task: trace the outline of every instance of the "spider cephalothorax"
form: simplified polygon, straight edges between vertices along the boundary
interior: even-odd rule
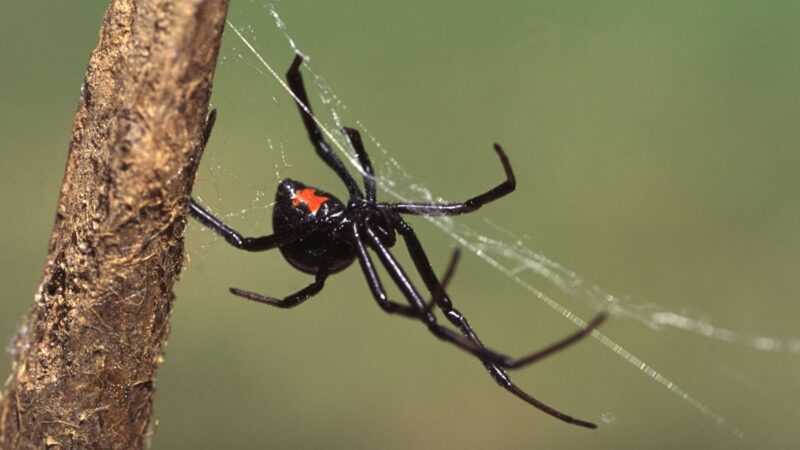
[[[299,69],[304,58],[297,54],[287,74],[287,81],[295,99],[309,137],[319,157],[335,172],[347,187],[349,198],[346,204],[328,192],[288,179],[279,183],[273,215],[273,235],[245,238],[191,199],[190,214],[235,247],[250,251],[262,251],[278,248],[286,260],[296,269],[316,276],[313,283],[282,300],[235,288],[229,289],[233,294],[281,308],[293,308],[322,290],[327,276],[344,269],[357,259],[373,296],[383,310],[421,321],[436,337],[452,344],[478,358],[498,384],[522,400],[563,421],[588,428],[596,428],[595,424],[564,414],[542,403],[515,385],[505,371],[523,367],[561,350],[586,336],[604,320],[605,315],[600,314],[583,329],[543,349],[518,359],[494,351],[485,347],[464,316],[454,306],[444,289],[456,265],[458,253],[454,253],[445,276],[441,282],[432,269],[426,254],[412,227],[403,219],[402,215],[457,215],[471,212],[490,202],[515,191],[516,181],[505,151],[496,143],[494,147],[504,169],[506,180],[484,193],[459,203],[378,203],[376,197],[376,183],[373,169],[358,132],[350,128],[343,129],[357,155],[363,173],[363,191],[327,142],[314,119]],[[395,245],[399,234],[429,294],[431,300],[424,299],[389,249]],[[389,300],[369,252],[374,253],[406,299],[406,304]],[[436,307],[459,332],[438,323],[435,314]],[[203,146],[207,142],[216,117],[213,110],[207,122]]]

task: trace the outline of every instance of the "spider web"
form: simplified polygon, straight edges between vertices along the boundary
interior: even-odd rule
[[[637,318],[652,326],[657,326],[666,322],[658,323],[623,306],[616,297],[603,291],[599,286],[586,282],[576,274],[523,245],[517,237],[515,245],[509,245],[502,241],[490,238],[445,217],[425,217],[444,233],[464,247],[476,254],[491,266],[503,273],[541,301],[580,328],[585,328],[588,323],[525,280],[522,272],[529,271],[542,276],[566,292],[580,295],[595,305],[612,305],[611,312],[614,316],[624,315]],[[613,352],[720,425],[728,427],[734,434],[743,435],[740,430],[728,423],[725,417],[718,414],[661,373],[599,330],[594,330],[591,336]],[[374,147],[381,151],[394,169],[394,175],[390,178],[381,175],[376,181],[381,191],[402,202],[417,201],[447,201],[439,198],[412,177],[386,150],[361,122],[356,122],[363,136],[371,140]],[[307,63],[305,69],[310,72],[316,85],[320,89],[322,102],[330,108],[335,128],[325,125],[316,114],[314,119],[332,144],[350,163],[353,169],[366,176],[341,135],[330,130],[343,127],[338,110],[344,106],[322,77]],[[290,96],[294,95],[277,71],[262,57],[254,46],[234,24],[228,21],[227,25]],[[278,28],[282,30],[287,40],[294,50],[302,53],[286,30],[286,26],[273,6],[269,8]],[[407,186],[414,195],[405,194],[397,186]],[[516,262],[515,266],[509,266],[502,261]],[[504,230],[507,235],[516,238],[510,231]]]
[[[656,302],[635,297],[618,295],[536,250],[528,237],[499,225],[490,219],[484,219],[481,228],[445,217],[425,217],[443,234],[474,254],[525,290],[529,296],[540,301],[577,327],[585,328],[587,321],[537,287],[543,279],[561,292],[594,310],[608,311],[614,320],[635,321],[653,332],[662,333],[669,329],[679,330],[706,339],[765,352],[800,355],[800,339],[746,333],[715,324],[715,320],[699,312],[671,309]],[[345,122],[341,117],[352,117],[346,106],[321,75],[314,70],[312,54],[302,69],[309,87],[309,93],[316,108],[315,120],[343,159],[348,162],[353,173],[363,173],[345,137],[337,131],[344,125],[353,125],[360,130],[370,152],[379,154],[380,158],[373,158],[378,176],[376,180],[382,197],[402,201],[440,202],[445,200],[430,190],[426,182],[409,173],[384,145],[371,133],[367,124],[359,120]],[[740,425],[732,423],[725,415],[706,403],[701,396],[689,391],[655,367],[600,330],[594,330],[591,336],[605,348],[720,427],[739,437],[745,436]],[[280,73],[263,53],[258,44],[258,34],[251,25],[234,20],[227,23],[226,33],[235,36],[239,42],[233,44],[238,62],[246,64],[259,76],[282,89],[272,89],[272,101],[289,104],[291,94]],[[265,193],[262,187],[275,185],[266,182],[255,187],[245,176],[228,171],[222,163],[206,166],[215,185],[221,179],[231,179],[255,193],[249,206],[233,212],[222,210],[221,217],[240,219],[253,229],[263,229],[263,221],[271,208],[271,193]],[[265,3],[263,7],[265,14],[257,20],[269,17],[293,50],[305,54],[289,32],[274,4]],[[280,155],[274,167],[274,181],[280,180],[284,169],[292,166],[291,155],[287,155],[282,143],[268,139],[265,146],[267,153]],[[749,379],[738,369],[728,368],[731,378],[744,388],[761,392],[767,398],[770,394],[762,385]],[[215,201],[219,204],[228,204],[222,191],[217,190]],[[615,422],[613,414],[607,413],[600,417],[606,423]],[[784,405],[787,410],[797,410],[793,405]],[[232,63],[223,59],[222,64]]]

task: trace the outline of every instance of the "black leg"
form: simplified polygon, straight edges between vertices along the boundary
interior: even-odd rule
[[[353,229],[352,231],[357,250],[357,256],[368,285],[375,299],[381,308],[386,312],[392,314],[397,314],[413,318],[420,318],[420,313],[418,309],[389,300],[382,285],[382,284],[360,235],[357,224],[353,224]]]
[[[505,372],[494,367],[488,370],[492,376],[499,385],[517,397],[529,404],[551,416],[568,423],[586,428],[593,429],[597,428],[597,425],[591,422],[585,421],[563,413],[538,400],[520,388],[512,382]]]
[[[376,182],[373,168],[368,155],[365,149],[359,132],[355,129],[344,126],[343,130],[346,134],[356,152],[360,164],[365,174],[363,178],[365,189],[366,198],[368,202],[373,203],[376,201]]]
[[[503,182],[490,190],[475,197],[469,199],[462,203],[450,203],[446,204],[428,203],[405,203],[387,204],[390,208],[398,212],[406,214],[434,216],[447,215],[456,215],[463,214],[475,211],[485,204],[498,199],[514,191],[516,186],[514,174],[509,161],[505,153],[499,144],[495,144],[494,148],[501,160],[507,179]]]
[[[303,61],[303,56],[297,53],[286,75],[287,82],[292,92],[296,98],[295,100],[302,118],[310,140],[314,146],[319,157],[329,165],[345,184],[352,198],[361,198],[362,194],[355,180],[338,157],[325,140],[323,135],[312,114],[312,110],[308,98],[300,71],[300,67]]]
[[[203,208],[192,198],[189,204],[190,210],[190,214],[197,220],[225,239],[231,245],[237,248],[249,251],[266,251],[298,240],[316,231],[324,230],[328,226],[317,222],[307,222],[286,232],[258,237],[244,237],[239,233],[227,225],[208,211]]]
[[[442,298],[447,296],[445,289],[448,286],[460,259],[460,249],[456,248],[453,252],[449,263],[438,287],[431,292],[431,298],[426,307],[425,313],[430,313],[437,304],[440,303]]]
[[[450,322],[462,330],[464,335],[482,345],[480,340],[463,315],[453,307],[452,302],[446,294],[443,284],[439,282],[421,245],[413,229],[404,221],[398,218],[396,228],[404,240],[414,264],[432,296]],[[589,335],[591,331],[597,328],[606,320],[607,316],[602,313],[594,317],[586,327],[554,343],[549,346],[518,359],[503,356],[494,362],[506,369],[516,369],[529,365],[570,345]],[[447,275],[452,276],[451,272]]]
[[[429,312],[428,318],[424,319],[433,334],[441,339],[452,343],[462,349],[471,353],[482,361],[489,373],[499,385],[520,399],[551,416],[568,423],[587,428],[593,429],[598,426],[593,423],[579,419],[561,412],[536,399],[513,383],[505,371],[496,365],[484,359],[488,357],[503,358],[503,356],[485,348],[477,339],[473,340],[465,338],[450,330],[436,323]],[[469,328],[465,318],[463,322]]]
[[[454,321],[466,338],[445,328],[440,331],[433,330],[440,338],[451,342],[483,360],[487,367],[493,366],[498,370],[502,369],[511,370],[518,369],[532,364],[575,343],[588,335],[608,318],[603,314],[599,314],[584,328],[542,349],[520,358],[514,358],[494,351],[484,346],[464,316],[454,308],[444,314],[449,318],[454,317]]]
[[[193,198],[189,200],[189,212],[192,217],[222,237],[232,246],[249,251],[262,251],[269,250],[300,239],[320,228],[310,223],[306,224],[288,232],[259,237],[244,237],[197,203]],[[216,120],[216,109],[212,109],[205,123],[200,155],[207,145]]]
[[[419,313],[424,311],[428,308],[426,303],[419,294],[397,261],[372,230],[366,225],[363,230],[365,239],[369,245],[376,253],[384,266],[395,283],[407,299],[412,308]],[[433,318],[432,314],[429,314],[430,318]]]
[[[443,310],[448,319],[462,330],[466,338],[436,323],[435,317],[431,314],[423,314],[429,308],[395,258],[368,226],[364,230],[368,244],[378,255],[381,261],[392,278],[409,302],[412,308],[417,312],[416,316],[422,319],[436,336],[453,344],[477,357],[486,363],[509,369],[516,369],[532,363],[541,358],[541,350],[519,359],[486,348],[469,325],[465,317],[451,306]],[[567,339],[571,343],[589,333],[590,330],[581,332],[577,338],[571,337]],[[444,292],[437,281],[432,292]],[[605,316],[599,316],[592,325],[601,323]],[[548,355],[552,353],[552,346],[548,346],[544,351]],[[561,340],[557,345],[564,346]]]
[[[524,401],[548,414],[568,423],[589,428],[596,428],[595,424],[566,415],[539,401],[515,385],[502,367],[510,369],[515,369],[531,364],[567,347],[589,334],[605,320],[605,315],[601,314],[596,317],[587,327],[545,348],[517,360],[490,352],[501,358],[500,360],[493,358],[489,360],[482,358],[484,365],[491,375],[499,385]],[[438,304],[449,321],[459,328],[466,337],[482,348],[486,349],[465,317],[459,311],[454,308],[443,287],[452,275],[452,270],[448,270],[444,277],[445,283],[439,282],[420,243],[413,230],[407,223],[398,218],[396,226],[398,231],[404,239],[410,255],[426,286],[433,296],[433,300]],[[465,349],[475,354],[479,352]]]
[[[409,315],[417,318],[427,325],[430,331],[439,338],[455,345],[463,350],[472,354],[482,360],[501,361],[510,360],[511,358],[483,347],[479,342],[465,338],[451,330],[438,324],[434,315],[429,311],[430,307],[422,298],[394,257],[369,227],[364,227],[367,241],[372,249],[378,254],[379,258],[393,280],[410,304]],[[369,285],[373,286],[373,281],[370,277],[369,273],[365,272],[368,278]],[[377,286],[381,292],[383,287]]]
[[[404,239],[412,259],[426,286],[436,302],[450,322],[462,330],[463,334],[477,343],[483,345],[463,314],[454,308],[444,289],[443,284],[439,282],[419,241],[411,227],[399,218],[396,225],[398,231]],[[585,328],[545,348],[518,359],[509,357],[490,351],[489,352],[501,356],[493,358],[495,363],[507,369],[516,369],[531,364],[572,344],[587,336],[608,317],[601,313],[594,318]],[[452,272],[448,272],[447,276],[452,276]]]
[[[324,286],[324,283],[328,275],[327,271],[322,271],[317,274],[314,282],[297,292],[288,296],[281,300],[266,296],[256,293],[235,288],[229,288],[230,292],[235,295],[249,299],[258,302],[281,308],[292,308],[302,303],[306,300],[320,292]]]

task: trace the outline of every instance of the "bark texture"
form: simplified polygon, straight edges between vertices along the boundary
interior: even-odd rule
[[[149,431],[156,369],[162,358],[161,347],[168,334],[173,285],[182,269],[186,203],[194,178],[201,137],[227,9],[227,0],[114,0],[108,7],[101,27],[98,46],[91,55],[74,124],[65,173],[42,281],[35,295],[32,310],[24,320],[13,345],[14,362],[0,408],[0,448],[7,449],[124,449],[141,448]]]

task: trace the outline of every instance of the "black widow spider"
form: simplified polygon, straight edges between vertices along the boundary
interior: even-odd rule
[[[572,417],[542,403],[515,385],[505,371],[529,365],[572,345],[598,327],[605,318],[604,314],[598,315],[583,329],[539,351],[518,359],[494,351],[485,347],[466,319],[453,305],[444,289],[455,268],[459,252],[454,253],[442,282],[436,276],[421,244],[411,226],[402,219],[402,214],[434,216],[463,214],[475,211],[484,205],[514,191],[516,184],[514,175],[506,154],[498,144],[493,145],[504,168],[506,180],[495,187],[462,203],[377,203],[374,172],[358,131],[351,128],[342,129],[355,150],[364,175],[364,193],[325,140],[313,116],[300,71],[304,56],[297,53],[285,77],[292,92],[310,139],[318,155],[342,180],[349,192],[347,206],[331,194],[290,179],[283,180],[278,186],[273,214],[273,234],[259,237],[244,237],[218,219],[192,199],[189,204],[191,215],[237,248],[249,251],[264,251],[278,248],[286,260],[296,269],[315,276],[315,282],[281,300],[236,288],[230,288],[230,293],[258,302],[282,308],[293,308],[321,291],[328,276],[345,269],[357,258],[374,298],[385,312],[420,320],[435,336],[456,346],[478,358],[498,384],[522,400],[552,416],[569,423],[588,428],[596,428],[595,424]],[[400,235],[431,297],[427,303],[411,282],[408,276],[389,250],[396,242],[396,232]],[[375,253],[407,301],[407,305],[390,300],[385,292],[368,250]],[[437,305],[445,316],[462,334],[438,324],[433,309]],[[208,141],[216,116],[213,110],[206,123],[203,148]]]

